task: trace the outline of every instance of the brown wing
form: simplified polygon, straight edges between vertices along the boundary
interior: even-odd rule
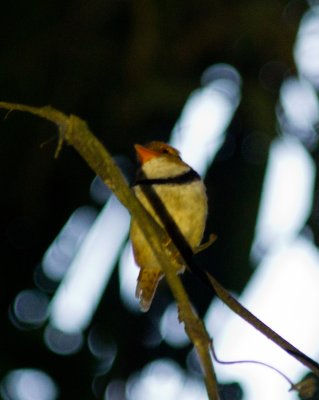
[[[140,306],[141,310],[145,312],[149,310],[151,304],[157,288],[158,284],[160,280],[163,276],[162,270],[155,268],[141,268],[139,273],[137,285],[136,290],[136,296],[140,301]]]

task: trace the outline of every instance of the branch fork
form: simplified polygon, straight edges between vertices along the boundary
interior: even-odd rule
[[[68,116],[49,106],[39,108],[25,105],[0,102],[0,107],[9,111],[18,111],[27,112],[52,122],[57,126],[59,133],[59,138],[55,156],[56,158],[61,150],[64,142],[73,146],[91,168],[110,188],[142,228],[156,256],[159,260],[169,286],[177,302],[180,321],[184,323],[186,332],[195,347],[201,363],[208,395],[210,400],[219,400],[217,382],[212,362],[211,351],[211,339],[202,321],[193,308],[179,277],[175,272],[174,264],[176,259],[174,255],[183,256],[168,235],[147,212],[135,196],[109,153],[91,132],[85,121],[74,115]],[[230,295],[215,278],[208,273],[199,270],[201,277],[208,282],[215,293],[228,307],[297,360],[309,368],[319,378],[319,364],[297,349],[252,314]],[[208,241],[199,247],[198,251],[202,251],[212,244],[216,237],[212,234]],[[299,390],[298,385],[302,388],[306,385],[297,384],[293,388]],[[194,273],[194,267],[188,266]]]

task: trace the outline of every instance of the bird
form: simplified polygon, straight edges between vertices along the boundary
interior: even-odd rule
[[[194,254],[203,246],[207,245],[200,245],[206,224],[207,212],[207,202],[206,189],[203,181],[197,172],[192,169],[187,163],[183,161],[178,150],[164,142],[153,141],[145,145],[135,144],[135,148],[140,167],[137,172],[136,179],[132,187],[136,196],[145,208],[161,227],[166,229],[173,242],[175,242],[175,236],[181,235],[184,241]],[[164,275],[159,263],[141,228],[132,216],[130,231],[130,236],[135,262],[140,269],[138,277],[135,295],[139,301],[140,309],[145,312],[149,310],[159,282]],[[181,257],[177,262],[176,273],[183,273],[186,268]],[[169,231],[170,226],[175,227],[175,231]]]

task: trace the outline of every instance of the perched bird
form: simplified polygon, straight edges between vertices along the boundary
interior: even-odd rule
[[[135,147],[140,166],[133,189],[137,197],[146,209],[161,226],[172,236],[175,235],[166,228],[173,224],[194,253],[199,246],[204,232],[207,214],[207,200],[205,186],[199,175],[181,159],[179,152],[174,148],[162,142],[155,141],[143,146],[136,144]],[[146,238],[133,217],[131,223],[130,236],[135,260],[140,269],[136,290],[136,296],[140,301],[140,307],[142,311],[147,311],[150,307],[153,298],[156,291],[159,280],[163,277],[163,273],[155,255],[148,243]],[[183,273],[185,268],[181,261],[176,273]]]

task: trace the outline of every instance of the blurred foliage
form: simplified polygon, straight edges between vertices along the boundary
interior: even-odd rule
[[[211,64],[220,62],[231,63],[243,77],[243,100],[228,131],[226,143],[218,155],[206,178],[210,203],[210,213],[207,231],[218,234],[218,240],[214,246],[199,256],[200,262],[232,290],[240,292],[251,273],[249,256],[267,154],[258,161],[247,158],[244,151],[245,140],[254,132],[261,133],[268,144],[276,134],[275,109],[279,86],[283,77],[294,71],[292,51],[298,24],[308,3],[300,0],[239,1],[199,0],[194,1],[166,0],[72,0],[67,2],[60,0],[19,0],[2,4],[0,16],[0,100],[40,106],[49,104],[67,113],[75,113],[85,120],[113,154],[123,154],[134,160],[133,145],[154,139],[166,140],[190,92],[199,86],[201,73]],[[96,395],[100,397],[107,382],[114,378],[123,379],[157,357],[171,356],[185,367],[185,349],[173,349],[163,343],[152,348],[145,346],[145,340],[158,315],[170,298],[166,287],[162,285],[162,297],[155,302],[154,309],[148,315],[134,316],[120,303],[117,273],[113,276],[94,320],[105,336],[116,342],[118,352],[112,370],[99,374],[99,366],[85,346],[78,355],[63,357],[53,354],[43,344],[41,330],[19,330],[8,320],[8,312],[17,293],[23,289],[33,287],[33,274],[46,249],[76,207],[90,203],[89,187],[93,174],[73,150],[65,148],[57,161],[53,158],[57,133],[49,123],[21,114],[7,115],[3,111],[0,138],[1,188],[1,249],[2,273],[0,297],[1,322],[0,365],[1,377],[10,369],[31,366],[45,369],[60,386],[61,399],[80,398],[94,398],[91,387],[93,381]],[[188,275],[184,280],[199,312],[203,314],[211,299],[211,294]]]

